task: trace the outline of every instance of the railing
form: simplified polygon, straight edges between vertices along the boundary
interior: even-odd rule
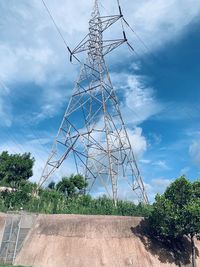
[[[0,245],[0,263],[10,264],[14,263],[14,261],[17,255],[21,249],[24,241],[28,233],[32,226],[34,221],[35,215],[29,215],[22,212],[16,212],[12,213],[8,213],[6,217],[4,228],[4,231],[1,244]],[[25,219],[25,217],[30,219],[27,223],[23,224],[23,219]]]

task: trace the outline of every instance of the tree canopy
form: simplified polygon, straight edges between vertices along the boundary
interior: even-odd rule
[[[188,181],[183,175],[168,187],[163,195],[157,195],[155,203],[153,205],[153,210],[149,218],[149,222],[151,226],[151,230],[155,236],[159,237],[157,238],[171,239],[171,240],[180,238],[186,235],[191,238],[192,250],[194,254],[194,236],[200,233],[200,181],[192,182]],[[195,257],[193,254],[193,263]]]
[[[56,190],[60,192],[69,197],[73,197],[74,195],[83,193],[87,186],[87,183],[84,178],[80,175],[72,175],[69,177],[63,177],[61,181],[56,185]]]
[[[190,182],[183,176],[174,182],[168,187],[163,195],[157,195],[155,203],[153,205],[153,211],[150,217],[151,224],[156,234],[160,236],[164,236],[174,238],[185,235],[190,235],[194,236],[200,232],[200,182]]]
[[[22,183],[28,180],[33,174],[32,170],[34,163],[34,158],[30,156],[32,155],[30,153],[18,154],[10,154],[6,151],[5,151],[0,154],[0,185],[14,187],[12,188],[17,187]]]

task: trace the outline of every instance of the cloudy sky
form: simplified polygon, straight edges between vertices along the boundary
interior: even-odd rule
[[[156,192],[162,192],[171,181],[184,173],[192,180],[200,177],[200,49],[200,0],[137,0],[133,1],[121,0],[121,4],[124,16],[134,30],[137,35],[125,27],[126,33],[130,43],[135,49],[136,53],[132,53],[126,44],[106,57],[113,83],[119,95],[121,109],[146,186],[151,200]],[[41,172],[73,89],[73,85],[79,70],[79,65],[69,63],[69,56],[64,45],[40,0],[0,0],[0,151],[7,150],[12,153],[31,152],[36,159],[33,180],[37,180]],[[88,31],[88,24],[94,0],[45,0],[68,45],[73,48]],[[117,0],[100,0],[100,9],[103,14],[118,14]],[[122,37],[121,27],[114,27],[108,34],[114,38]],[[73,171],[68,164],[60,175]]]

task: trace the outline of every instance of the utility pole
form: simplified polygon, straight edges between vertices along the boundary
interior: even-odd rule
[[[118,100],[110,78],[109,72],[105,60],[106,55],[121,45],[127,42],[126,34],[122,29],[122,38],[111,40],[104,40],[104,32],[114,24],[120,22],[123,18],[122,12],[119,5],[119,15],[105,16],[100,15],[98,0],[95,0],[95,4],[89,24],[89,32],[74,50],[70,50],[70,60],[76,59],[81,65],[81,71],[60,127],[51,152],[48,159],[39,182],[39,187],[43,185],[61,165],[68,158],[72,156],[76,167],[76,172],[84,176],[89,185],[88,190],[91,191],[95,184],[101,184],[107,193],[113,200],[114,205],[117,205],[118,196],[120,188],[121,181],[125,181],[138,196],[139,200],[148,203],[148,198],[145,190],[143,181],[138,168],[124,122],[121,114]],[[76,55],[84,52],[87,54],[86,60],[82,64]]]

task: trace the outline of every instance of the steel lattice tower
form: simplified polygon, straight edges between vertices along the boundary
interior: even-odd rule
[[[69,50],[71,54],[71,60],[74,58],[78,59],[76,54],[86,51],[87,55],[87,59],[82,65],[79,77],[77,81],[52,149],[51,153],[48,159],[39,182],[39,186],[42,186],[63,162],[67,158],[72,154],[75,164],[77,173],[84,175],[89,185],[89,190],[97,183],[101,182],[107,192],[112,198],[116,206],[118,195],[118,185],[120,181],[126,179],[131,188],[138,196],[140,201],[148,203],[148,199],[145,190],[144,186],[133,152],[124,122],[121,113],[115,90],[113,88],[104,56],[119,46],[127,41],[125,33],[123,30],[123,38],[115,40],[103,40],[103,34],[106,30],[123,17],[120,6],[119,8],[120,14],[112,16],[101,16],[99,11],[98,0],[95,0],[95,4],[89,24],[89,34],[79,44],[73,51]]]

